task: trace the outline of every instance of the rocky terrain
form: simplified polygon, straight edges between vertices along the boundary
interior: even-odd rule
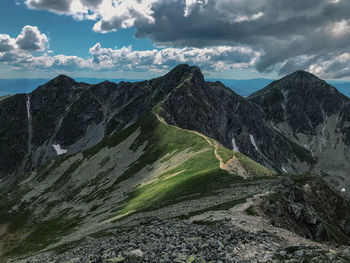
[[[308,235],[309,231],[299,232],[292,227],[278,224],[285,218],[292,220],[298,220],[305,215],[297,216],[294,210],[286,211],[281,210],[278,215],[270,212],[277,207],[273,201],[280,188],[286,192],[300,190],[300,194],[290,198],[295,201],[320,190],[317,177],[301,176],[288,179],[284,178],[270,178],[235,184],[229,189],[223,190],[220,195],[229,196],[230,202],[203,198],[197,201],[191,200],[156,210],[136,214],[119,220],[117,228],[113,227],[97,232],[79,240],[59,246],[49,251],[24,260],[19,262],[350,262],[350,249],[346,246],[348,240],[340,240],[333,242],[343,233],[343,229],[336,227],[336,222],[350,219],[349,215],[328,214],[326,218],[321,215],[315,214],[316,220],[304,224],[311,228],[318,225],[320,220],[335,227],[333,231],[324,230],[326,239]],[[308,214],[322,212],[317,206],[312,207],[313,203],[306,200],[301,214]],[[340,198],[337,193],[332,191],[326,184],[322,184],[323,190],[328,192],[327,199]],[[332,203],[325,200],[320,200],[324,206]],[[204,204],[205,209],[199,209],[199,204]],[[261,193],[262,187],[266,187],[266,192]],[[299,185],[304,187],[299,189]],[[212,201],[215,205],[210,205]]]
[[[347,189],[348,185],[348,100],[325,82],[306,72],[297,72],[272,84],[245,100],[219,82],[206,82],[199,68],[180,64],[164,76],[147,81],[132,83],[124,82],[118,83],[104,82],[94,85],[79,83],[62,74],[28,94],[20,94],[0,99],[0,157],[0,212],[0,260],[7,262],[202,262],[349,262],[350,208]]]
[[[310,152],[317,161],[310,167],[310,171],[323,176],[340,190],[343,188],[347,189],[350,185],[349,176],[350,140],[349,118],[350,114],[350,99],[343,95],[332,86],[315,76],[305,71],[298,71],[292,74],[272,83],[265,88],[249,96],[248,100],[261,106],[266,115],[266,120],[279,129],[284,135],[297,144],[302,146]]]

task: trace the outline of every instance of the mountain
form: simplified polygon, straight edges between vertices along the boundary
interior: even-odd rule
[[[148,112],[185,78],[187,73],[179,68],[160,78],[136,83],[122,82],[118,84],[106,81],[95,85],[89,85],[85,83],[78,83],[66,76],[61,75],[36,89],[28,95],[22,94],[13,96],[3,101],[0,106],[0,117],[2,124],[0,154],[6,157],[0,165],[0,178],[8,178],[9,173],[16,177],[24,172],[37,168],[60,153],[75,153],[86,149],[100,142],[105,136],[122,129],[134,122]],[[9,129],[13,125],[18,125],[13,128],[18,134]]]
[[[46,82],[50,81],[50,79],[42,78],[31,78],[29,79],[0,79],[0,96],[11,95],[22,93],[29,93],[36,89],[37,87],[46,83]],[[97,84],[105,80],[106,79],[100,80],[102,79],[90,78],[76,78],[77,83],[78,82],[83,82],[93,84]],[[117,83],[124,81],[125,82],[133,82],[140,81],[142,80],[134,79],[108,79],[109,81]]]
[[[278,109],[279,100],[269,99],[270,86],[247,100],[219,82],[206,82],[199,68],[186,65],[179,65],[162,77],[142,82],[122,82],[118,84],[106,81],[92,85],[61,75],[27,94],[19,94],[0,99],[0,261],[33,262],[192,262],[196,260],[200,262],[216,261],[231,262],[247,260],[261,261],[298,258],[302,260],[328,258],[324,242],[334,245],[334,258],[347,260],[350,256],[343,251],[350,242],[350,203],[346,192],[337,190],[339,186],[329,184],[319,176],[305,175],[305,170],[319,173],[323,160],[311,148],[307,148],[294,137],[300,133],[311,136],[313,130],[304,128],[290,135],[294,124],[280,125],[274,112],[258,99],[267,97],[271,107]],[[303,97],[310,105],[320,101],[336,113],[331,102],[339,103],[325,91],[330,88],[323,86],[325,96],[313,101]],[[309,78],[288,76],[293,89],[300,88],[299,79],[321,88],[313,75]],[[303,110],[294,116],[291,112],[288,118],[311,118]],[[333,179],[343,174],[336,174],[328,176]]]
[[[329,81],[327,82],[337,88],[337,90],[349,98],[350,98],[350,83],[346,81]]]
[[[59,76],[26,96],[22,95],[14,96],[2,102],[1,106],[9,110],[8,104],[13,104],[13,98],[17,98],[22,107],[17,107],[23,120],[25,139],[29,139],[29,143],[24,143],[23,151],[28,150],[29,160],[23,159],[26,166],[32,165],[25,175],[16,174],[15,182],[5,188],[1,194],[1,224],[6,229],[2,234],[2,252],[5,257],[21,256],[77,240],[97,231],[108,228],[120,219],[137,213],[151,211],[191,200],[197,201],[186,208],[188,212],[228,202],[236,199],[235,194],[226,194],[220,198],[216,198],[216,192],[221,191],[236,182],[242,182],[241,176],[248,178],[264,178],[273,176],[272,172],[241,154],[226,149],[214,140],[196,132],[169,125],[160,116],[162,99],[182,83],[192,78],[197,69],[186,66],[180,66],[161,78],[135,84],[127,83],[115,84],[108,82],[90,86],[75,81],[65,76]],[[172,211],[172,216],[185,214],[186,209]],[[48,159],[43,165],[32,161]],[[206,202],[199,205],[199,200],[204,198]],[[14,236],[18,242],[12,243]],[[91,137],[97,133],[100,137]],[[25,132],[29,128],[31,132]]]
[[[256,78],[258,79],[222,79],[208,79],[208,81],[214,82],[219,81],[234,91],[241,96],[246,97],[263,88],[273,81],[272,79]],[[12,95],[20,93],[30,93],[40,85],[42,85],[51,79],[0,79],[0,97],[7,95]],[[347,97],[350,97],[350,82],[344,81],[327,81],[331,84]],[[105,79],[93,78],[85,78],[79,77],[74,79],[78,82],[83,82],[91,84],[97,84],[101,82],[105,81]],[[124,82],[138,82],[143,80],[141,79],[125,79],[121,78],[117,79],[112,78],[107,80],[115,83]]]
[[[274,80],[262,78],[256,78],[254,79],[208,79],[208,81],[215,82],[215,81],[219,81],[225,85],[226,86],[230,88],[238,94],[244,97],[247,97],[253,93],[263,88],[273,81]]]
[[[161,105],[165,112],[163,116],[166,122],[180,127],[185,129],[196,130],[222,143],[225,147],[233,149],[246,155],[267,167],[280,172],[297,172],[303,170],[312,165],[315,161],[310,152],[283,135],[278,129],[265,120],[265,114],[260,107],[248,101],[223,85],[219,82],[205,82],[199,70],[200,69],[196,69],[191,79],[177,87],[162,103]]]
[[[261,106],[266,115],[266,119],[292,141],[310,151],[317,160],[317,162],[311,170],[314,173],[320,174],[327,177],[336,185],[350,187],[350,178],[348,177],[350,152],[350,140],[349,119],[350,113],[350,99],[346,97],[335,89],[336,88],[308,72],[298,71],[286,77],[272,83],[265,88],[255,93],[248,97],[248,101],[252,102]]]

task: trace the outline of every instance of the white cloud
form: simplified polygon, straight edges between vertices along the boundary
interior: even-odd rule
[[[335,78],[333,79],[342,78],[350,75],[350,54],[349,52],[345,52],[337,55],[331,55],[330,58],[331,59],[319,61],[309,66],[308,70],[313,73],[324,78]]]
[[[159,50],[155,49],[142,51],[133,51],[131,47],[124,47],[120,49],[102,48],[99,42],[95,46],[90,49],[90,53],[93,57],[94,64],[94,68],[101,69],[112,69],[114,68],[128,70],[141,70],[158,69],[166,67],[170,67],[182,63],[187,63],[196,65],[205,69],[227,70],[232,69],[241,69],[251,67],[253,67],[258,58],[261,54],[247,47],[240,47],[218,46],[206,48],[166,48]]]
[[[151,8],[154,3],[159,2],[159,0],[26,0],[26,5],[32,9],[36,9],[47,10],[59,14],[70,15],[79,20],[87,19],[92,20],[98,20],[93,27],[94,31],[103,33],[115,31],[121,28],[129,28],[133,26],[136,20],[142,20],[152,22],[153,20]]]
[[[5,34],[0,34],[0,52],[5,52],[10,51],[14,49],[15,49],[15,40],[10,37],[9,35]]]
[[[23,28],[20,34],[16,38],[12,38],[7,34],[0,34],[0,52],[13,52],[17,53],[23,51],[25,52],[44,51],[47,49],[49,41],[46,35],[40,32],[38,28],[34,26],[27,25],[23,27]]]
[[[46,10],[60,14],[69,15],[79,20],[87,19],[95,21],[93,28],[94,32],[107,33],[121,29],[135,27],[135,38],[147,38],[158,47],[179,48],[175,49],[164,50],[162,55],[158,51],[157,56],[164,60],[163,56],[169,56],[168,62],[174,56],[174,61],[186,59],[196,61],[200,58],[208,56],[213,60],[210,48],[222,51],[218,46],[225,46],[227,56],[235,50],[227,51],[227,47],[248,47],[255,52],[259,53],[259,60],[239,62],[217,61],[214,68],[241,67],[255,65],[257,70],[261,72],[279,72],[284,74],[291,73],[289,70],[302,66],[306,69],[313,65],[317,61],[330,61],[330,55],[336,56],[349,50],[350,46],[350,1],[338,0],[310,0],[304,1],[282,0],[25,0],[26,5],[30,8]],[[99,58],[97,54],[92,57],[95,64],[100,59],[100,66],[110,67],[123,64],[122,67],[129,67],[121,61],[127,60],[128,56],[135,56],[140,66],[150,56],[124,48],[124,50],[103,50],[110,52],[114,55],[119,52],[127,56],[123,60],[119,57],[113,62]],[[190,55],[197,52],[198,59]],[[183,47],[193,47],[189,50],[182,49]],[[203,49],[200,53],[195,47]],[[174,51],[180,54],[173,55]],[[300,57],[302,61],[295,59]]]
[[[344,19],[338,22],[334,22],[336,23],[331,24],[330,29],[331,27],[331,33],[336,37],[342,37],[346,34],[350,34],[350,27],[349,20],[346,20]]]
[[[171,48],[144,50],[133,50],[131,46],[113,49],[102,47],[99,42],[89,49],[90,58],[83,58],[76,56],[68,56],[63,54],[53,55],[53,50],[46,50],[48,41],[45,35],[41,33],[36,27],[26,26],[23,29],[21,34],[15,39],[7,35],[0,35],[0,47],[4,51],[0,53],[0,63],[4,63],[17,69],[66,70],[119,71],[161,71],[181,63],[187,63],[199,66],[205,70],[219,70],[240,69],[253,67],[261,54],[248,47],[217,46],[205,48],[194,48],[190,47],[182,48]],[[40,55],[32,51],[45,51]]]
[[[23,28],[21,33],[16,39],[16,43],[19,49],[29,51],[42,51],[46,50],[48,43],[48,39],[46,35],[41,33],[37,27],[28,25]]]

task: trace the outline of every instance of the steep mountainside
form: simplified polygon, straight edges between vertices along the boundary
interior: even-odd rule
[[[62,153],[75,153],[86,149],[94,145],[113,132],[121,130],[134,122],[148,112],[164,98],[167,94],[184,80],[190,72],[187,67],[178,67],[164,76],[148,81],[133,83],[122,82],[117,84],[106,81],[96,85],[89,85],[85,83],[78,83],[66,76],[61,75],[38,88],[28,95],[20,94],[0,101],[0,155],[7,158],[0,160],[0,179],[15,178],[22,175],[26,172],[39,167],[47,161]]]
[[[330,93],[317,80],[309,82],[325,91],[313,99],[305,98],[314,91],[304,94],[305,103],[297,110],[291,109],[287,119],[300,118],[310,121],[310,127],[290,121],[280,122],[278,103],[282,100],[271,99],[265,104],[256,99],[265,94],[269,98],[270,88],[266,88],[261,94],[246,100],[218,82],[205,82],[202,74],[196,66],[180,65],[162,77],[137,83],[118,83],[104,82],[94,85],[79,83],[66,76],[59,76],[29,94],[14,95],[0,100],[0,261],[26,259],[32,255],[32,262],[187,262],[206,262],[215,261],[230,262],[255,261],[262,262],[282,257],[295,258],[293,245],[300,245],[299,261],[328,257],[325,247],[334,249],[333,257],[345,263],[350,257],[341,246],[349,244],[350,231],[347,226],[350,221],[349,202],[344,191],[335,190],[321,178],[301,174],[312,169],[317,173],[326,162],[314,148],[304,146],[302,139],[317,138],[318,126],[328,124],[323,132],[329,133],[329,140],[339,138],[338,145],[346,149],[347,116],[346,103],[336,110],[333,106],[339,102],[338,93],[334,90]],[[331,119],[342,110],[335,133],[331,133]],[[319,102],[324,113],[321,120],[315,104]],[[293,79],[297,84],[292,90],[299,88],[298,78]],[[346,174],[347,164],[340,168]],[[299,173],[293,176],[285,174],[292,172]]]
[[[38,170],[31,173],[14,184],[0,195],[0,222],[1,234],[0,251],[3,256],[23,256],[47,248],[78,240],[89,234],[114,226],[115,221],[135,213],[151,211],[189,200],[191,204],[185,209],[177,208],[172,212],[172,216],[182,215],[188,211],[198,210],[211,206],[229,202],[237,198],[228,193],[221,192],[234,183],[243,182],[241,175],[252,180],[273,176],[270,171],[244,156],[223,148],[218,142],[197,132],[185,130],[164,124],[157,114],[151,112],[124,130],[104,139],[98,144],[84,151],[74,154],[64,154],[57,157]]]
[[[341,188],[350,186],[350,179],[349,175],[350,167],[350,99],[344,96],[333,87],[310,73],[302,71],[297,72],[271,84],[262,90],[257,92],[249,97],[248,100],[261,106],[266,115],[269,122],[280,130],[286,137],[309,150],[319,162],[313,167],[312,172],[324,175],[332,175],[328,179]]]
[[[243,98],[224,86],[219,82],[205,82],[202,74],[198,68],[192,67],[193,74],[171,92],[161,104],[164,110],[164,119],[169,123],[187,129],[196,130],[208,136],[217,140],[226,147],[243,153],[262,164],[277,171],[284,172],[298,172],[307,170],[316,162],[309,151],[286,137],[277,129],[265,120],[265,114],[260,107],[247,101]]]

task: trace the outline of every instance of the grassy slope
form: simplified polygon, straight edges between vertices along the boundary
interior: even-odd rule
[[[241,177],[229,175],[226,171],[219,169],[219,163],[214,154],[214,147],[210,146],[205,139],[196,134],[161,123],[154,114],[150,113],[126,129],[110,137],[105,138],[101,143],[83,152],[84,159],[88,160],[99,153],[103,148],[117,146],[137,130],[141,130],[140,134],[130,147],[134,151],[142,145],[146,145],[144,152],[138,160],[131,164],[123,174],[117,178],[111,187],[104,189],[99,187],[99,181],[108,174],[102,173],[96,174],[96,178],[92,183],[97,184],[93,195],[86,196],[81,200],[87,203],[92,200],[108,198],[113,191],[117,191],[119,184],[135,176],[137,172],[159,160],[163,162],[169,161],[175,155],[186,150],[197,154],[191,158],[163,173],[155,180],[146,185],[131,189],[127,198],[116,210],[115,216],[123,215],[136,211],[142,211],[155,209],[188,199],[193,199],[195,193],[197,198],[214,194],[217,189],[229,187],[233,183],[243,181]],[[33,211],[23,210],[28,205],[23,203],[20,212],[8,213],[9,209],[20,200],[21,191],[25,193],[26,189],[20,191],[12,191],[17,193],[14,201],[9,203],[6,196],[2,196],[3,200],[7,200],[0,205],[0,215],[2,219],[0,224],[10,224],[10,234],[21,234],[22,239],[6,245],[7,256],[22,255],[35,252],[58,240],[63,236],[72,231],[75,227],[79,227],[79,216],[69,217],[70,212],[66,211],[59,217],[43,221],[33,215]],[[51,176],[51,172],[59,167],[63,162],[72,157],[71,155],[61,155],[39,170],[35,183],[39,183],[47,177]],[[70,179],[71,175],[81,162],[71,164],[55,182],[56,187],[61,187]],[[255,168],[259,175],[265,169],[246,157],[245,163]],[[67,193],[68,196],[77,194],[81,189],[72,189],[72,193]],[[232,155],[232,151],[222,148],[227,156]],[[52,209],[58,203],[49,204],[48,208]],[[47,189],[52,192],[55,189]],[[90,210],[94,212],[94,208]]]
[[[196,195],[196,198],[214,194],[217,189],[230,187],[230,184],[243,180],[240,177],[231,175],[226,171],[220,169],[220,163],[216,158],[214,152],[214,147],[209,145],[204,138],[185,130],[176,128],[159,122],[153,114],[147,116],[145,120],[141,125],[142,130],[141,135],[136,143],[141,145],[144,141],[148,141],[151,147],[147,149],[145,154],[147,162],[143,162],[141,157],[140,161],[146,164],[150,163],[148,158],[151,156],[156,160],[168,153],[176,153],[183,149],[187,149],[191,148],[192,151],[199,151],[208,148],[211,150],[201,152],[180,165],[160,175],[158,180],[150,184],[138,188],[130,193],[130,197],[118,213],[118,215],[128,214],[137,210],[147,210],[154,209],[190,198]],[[272,174],[270,171],[241,154],[239,160],[244,160],[244,165],[258,176],[267,176]],[[232,157],[233,151],[222,148],[229,155]],[[174,173],[176,176],[171,177]]]
[[[12,96],[10,95],[3,95],[5,96],[0,96],[0,101],[4,100]]]
[[[240,163],[243,168],[250,174],[260,177],[273,175],[273,173],[269,170],[240,152],[234,152],[225,148],[221,147],[218,148],[218,153],[221,157],[222,158],[224,163],[225,163],[233,157],[236,157]]]

